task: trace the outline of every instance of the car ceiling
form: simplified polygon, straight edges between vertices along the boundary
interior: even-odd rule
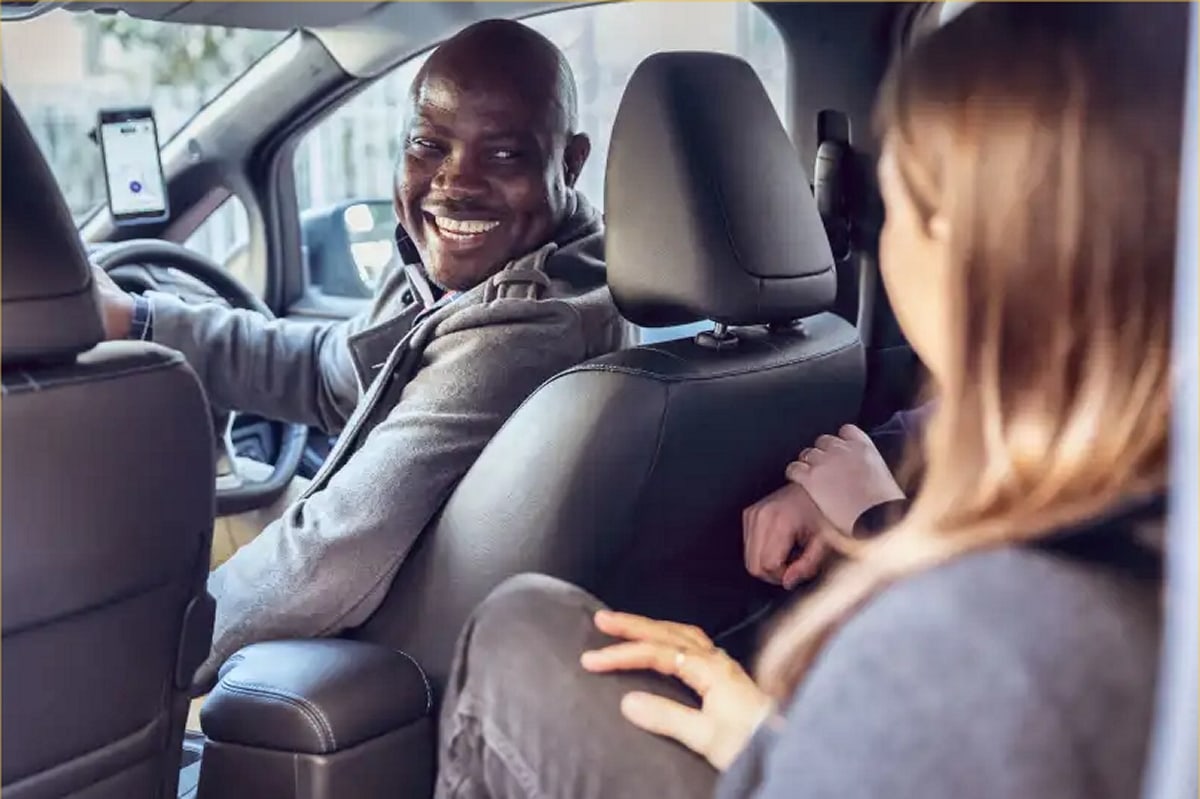
[[[201,2],[71,2],[65,4],[67,8],[76,10],[123,11],[130,16],[164,21],[252,28],[286,30],[298,27],[329,27],[361,20],[388,3],[368,2],[305,2],[287,3],[265,2],[223,2],[205,0]]]
[[[142,2],[138,0],[97,1],[89,0],[85,2],[71,2],[64,4],[68,9],[106,12],[121,11],[131,16],[162,21],[274,30],[290,30],[296,28],[319,29],[345,27],[405,32],[414,18],[429,17],[430,6],[438,8],[437,16],[456,21],[467,21],[494,16],[522,16],[534,11],[568,4],[547,2],[463,2],[443,3],[425,2],[305,2],[233,1],[199,0],[184,2]]]
[[[392,66],[398,60],[446,38],[469,24],[486,18],[503,17],[516,18],[588,3],[541,1],[493,2],[273,2],[258,0],[235,2],[200,0],[185,2],[142,2],[138,0],[88,1],[62,4],[73,11],[122,12],[134,17],[174,22],[274,30],[307,29],[319,38],[333,57],[348,74],[368,78]]]

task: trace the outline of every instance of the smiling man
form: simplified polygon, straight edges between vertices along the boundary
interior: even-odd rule
[[[565,219],[586,225],[593,222],[593,212],[579,202],[571,189],[590,153],[590,140],[576,131],[575,81],[562,54],[543,37],[516,23],[493,21],[471,27],[432,54],[412,87],[412,112],[396,187],[396,207],[403,227],[409,232],[434,282],[451,291],[464,291],[490,277],[498,264],[536,250],[552,240]]]
[[[401,265],[385,280],[368,313],[347,322],[322,326],[268,321],[253,313],[183,303],[167,295],[132,298],[98,275],[110,337],[145,337],[182,351],[200,376],[214,405],[312,425],[341,434],[329,458],[309,485],[296,488],[261,529],[248,519],[220,520],[215,537],[216,567],[208,583],[218,606],[213,651],[198,678],[208,683],[223,660],[249,642],[330,635],[362,623],[377,607],[418,536],[500,426],[537,386],[561,370],[632,342],[632,331],[617,313],[605,284],[602,218],[573,187],[590,151],[588,137],[576,131],[575,83],[563,55],[542,36],[513,21],[488,21],[467,29],[434,51],[415,81],[395,185]]]

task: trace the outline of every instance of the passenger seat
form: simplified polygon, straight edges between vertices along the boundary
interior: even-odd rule
[[[804,445],[858,416],[865,380],[863,348],[854,325],[830,312],[836,291],[835,263],[799,158],[755,73],[745,62],[725,55],[677,52],[652,56],[639,66],[625,91],[615,123],[606,179],[608,275],[615,302],[630,322],[652,329],[716,320],[697,335],[614,353],[567,371],[548,381],[519,409],[486,448],[400,571],[382,607],[355,636],[404,650],[422,664],[436,684],[446,677],[456,638],[471,610],[502,580],[519,572],[538,571],[573,581],[622,609],[698,624],[717,635],[779,597],[779,592],[745,573],[742,551],[741,510],[784,483],[784,469]]]

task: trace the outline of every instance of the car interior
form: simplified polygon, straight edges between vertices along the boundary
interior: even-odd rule
[[[483,451],[402,565],[382,605],[365,624],[335,639],[257,643],[229,659],[215,687],[192,684],[212,637],[213,602],[204,589],[213,517],[269,506],[295,476],[312,476],[330,450],[326,432],[247,414],[215,412],[180,354],[147,342],[105,342],[88,263],[97,264],[129,291],[163,290],[193,302],[219,302],[275,317],[316,322],[348,318],[364,308],[378,270],[370,230],[396,226],[389,193],[301,207],[317,167],[297,168],[315,131],[373,91],[409,76],[431,47],[475,21],[500,16],[538,22],[590,8],[575,2],[3,2],[4,36],[52,15],[130,18],[271,34],[272,45],[163,139],[161,157],[171,214],[159,221],[119,226],[105,205],[78,214],[6,69],[2,121],[3,563],[2,792],[17,799],[137,797],[429,797],[433,791],[436,707],[462,625],[479,600],[516,572],[539,571],[572,581],[620,608],[699,625],[732,653],[756,646],[748,624],[778,608],[787,595],[747,574],[742,561],[741,510],[779,486],[782,469],[800,445],[849,422],[868,428],[918,401],[923,375],[892,314],[876,268],[882,206],[875,180],[874,98],[890,60],[966,3],[745,3],[781,46],[778,81],[734,53],[699,50],[668,35],[621,80],[614,115],[593,120],[605,154],[592,183],[604,202],[609,285],[619,310],[640,331],[640,344],[563,371],[534,392]],[[1147,796],[1195,786],[1195,571],[1178,578],[1172,607],[1184,608],[1166,648],[1192,664],[1164,671],[1164,721]],[[190,246],[208,222],[236,204],[246,236],[224,256]],[[1195,495],[1173,507],[1172,526],[1194,554]],[[241,479],[234,457],[248,457],[271,466],[267,480]],[[1195,419],[1175,469],[1195,477]],[[653,7],[663,20],[691,13],[692,3],[615,3]],[[185,729],[190,698],[208,692],[200,729]],[[368,168],[389,186],[393,165],[379,152]],[[1166,713],[1181,695],[1193,710],[1184,720]]]

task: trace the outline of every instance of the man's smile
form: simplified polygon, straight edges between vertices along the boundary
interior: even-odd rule
[[[423,211],[422,216],[428,238],[439,240],[443,245],[458,250],[472,249],[482,245],[488,240],[490,234],[500,226],[500,221],[493,218],[457,218]]]

